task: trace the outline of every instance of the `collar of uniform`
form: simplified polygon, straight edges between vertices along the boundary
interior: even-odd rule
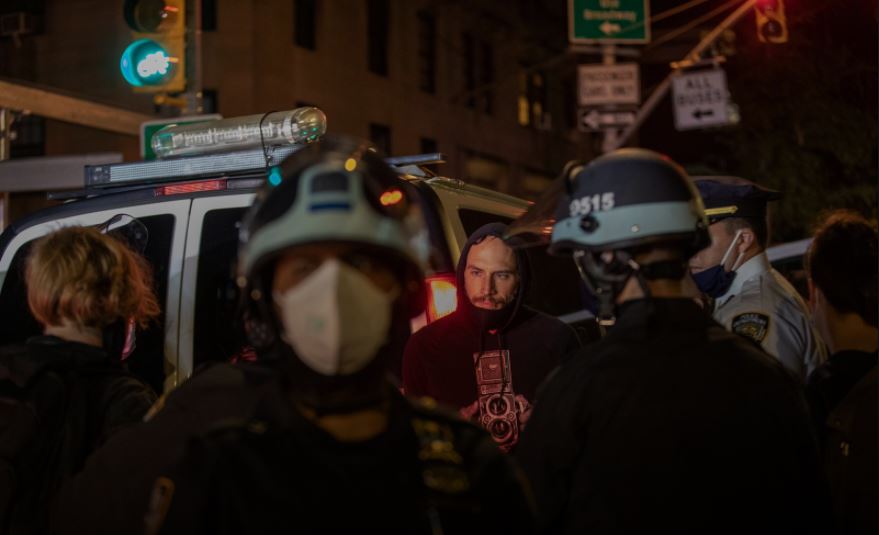
[[[721,306],[734,296],[739,294],[745,282],[757,276],[769,271],[771,267],[768,257],[764,251],[750,259],[740,266],[736,271],[736,276],[726,293],[716,299],[717,306]]]

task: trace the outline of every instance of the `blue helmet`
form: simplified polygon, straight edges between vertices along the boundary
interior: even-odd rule
[[[686,260],[710,243],[707,220],[699,193],[683,169],[667,157],[646,149],[622,149],[602,156],[587,164],[570,162],[554,185],[529,211],[513,224],[507,235],[528,239],[535,236],[548,243],[550,252],[557,255],[572,255],[588,288],[599,300],[601,317],[608,320],[613,316],[615,297],[633,275],[649,296],[645,279],[680,278],[686,274]],[[634,261],[635,251],[657,246],[681,252],[675,259],[639,265]]]
[[[622,149],[603,156],[586,165],[572,168],[570,174],[565,177],[566,195],[562,196],[556,208],[555,216],[556,222],[552,230],[550,251],[557,254],[569,253],[578,249],[603,251],[632,248],[661,242],[682,244],[690,256],[710,243],[704,210],[699,193],[683,169],[667,157],[645,149]]]

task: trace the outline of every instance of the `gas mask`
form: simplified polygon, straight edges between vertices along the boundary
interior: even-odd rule
[[[725,270],[726,263],[730,255],[735,248],[742,233],[740,228],[736,233],[730,245],[724,255],[719,264],[698,273],[691,274],[693,279],[700,291],[713,298],[717,298],[725,294],[731,285],[735,278],[743,253],[739,254],[733,264],[732,268],[728,271]]]
[[[299,284],[283,293],[274,295],[275,302],[280,307],[283,330],[282,339],[292,347],[300,360],[313,371],[326,376],[351,375],[365,368],[377,355],[379,349],[386,343],[391,324],[393,303],[398,292],[388,293],[379,288],[366,276],[356,269],[336,259],[329,259]]]

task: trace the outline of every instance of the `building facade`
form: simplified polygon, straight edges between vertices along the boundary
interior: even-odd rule
[[[204,111],[231,117],[314,104],[327,114],[329,131],[370,139],[391,156],[440,151],[448,158],[440,173],[527,198],[535,198],[570,158],[590,158],[596,153],[593,140],[576,131],[574,92],[575,59],[560,46],[541,44],[543,34],[556,32],[563,43],[565,27],[541,26],[528,2],[429,0],[201,0]],[[150,95],[133,93],[118,71],[119,57],[131,38],[122,15],[123,0],[33,0],[5,2],[2,12],[29,11],[34,17],[33,32],[0,38],[0,77],[38,84],[139,112],[157,113]],[[33,117],[20,121],[21,135],[13,147],[13,156],[55,155],[91,152],[121,152],[127,161],[139,158],[137,138],[89,129],[81,126]]]

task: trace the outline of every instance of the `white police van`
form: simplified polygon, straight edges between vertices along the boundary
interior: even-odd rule
[[[137,335],[137,348],[127,361],[133,371],[160,392],[189,377],[201,362],[232,358],[244,342],[232,326],[235,318],[234,269],[240,220],[265,180],[275,180],[274,167],[302,145],[286,143],[265,144],[265,131],[255,147],[240,147],[217,154],[215,146],[206,146],[202,129],[213,129],[212,138],[221,138],[223,124],[240,128],[247,118],[185,127],[205,154],[193,149],[183,155],[159,160],[85,167],[85,189],[51,196],[66,202],[12,223],[0,236],[0,344],[17,342],[39,333],[39,326],[28,311],[23,275],[25,260],[33,241],[50,232],[67,225],[99,225],[118,215],[128,215],[140,221],[149,230],[144,255],[152,265],[162,314],[157,324]],[[428,308],[425,317],[415,320],[416,327],[455,310],[455,264],[468,235],[481,225],[494,221],[508,222],[523,213],[528,205],[526,201],[451,179],[435,176],[423,166],[443,160],[439,153],[387,159],[413,185],[421,197],[434,249],[431,271],[427,278]],[[579,280],[573,263],[536,250],[529,252],[534,274],[529,304],[545,312],[572,320],[586,319]],[[256,127],[264,131],[265,115],[260,118]]]

